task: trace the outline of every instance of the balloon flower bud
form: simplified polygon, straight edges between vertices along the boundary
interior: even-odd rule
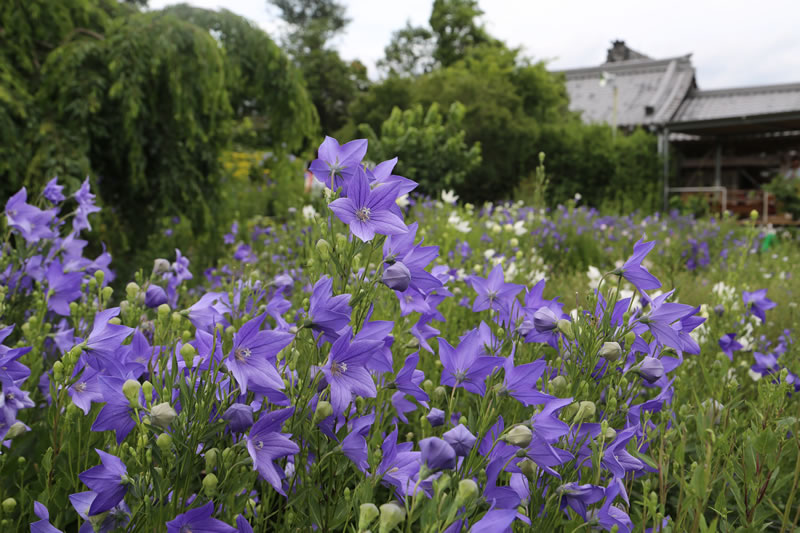
[[[9,428],[4,438],[7,439],[13,439],[18,436],[19,436],[31,429],[27,425],[20,421],[15,421]]]
[[[157,308],[167,303],[167,294],[162,287],[155,285],[150,285],[145,292],[145,305],[149,308]]]
[[[436,408],[432,408],[426,417],[431,426],[434,427],[440,426],[444,424],[445,414],[441,409]]]
[[[423,471],[420,475],[423,480],[426,476],[425,473],[430,474],[443,470],[450,470],[455,468],[457,463],[457,458],[455,450],[447,442],[440,438],[436,437],[429,437],[419,441],[421,453],[420,457],[423,464]]]
[[[141,384],[137,380],[129,379],[124,382],[122,389],[124,396],[128,399],[132,406],[136,407],[140,407],[139,394],[141,390]]]
[[[9,497],[2,501],[2,504],[0,504],[4,513],[9,514],[13,513],[17,505],[16,499]]]
[[[155,275],[166,273],[170,270],[170,264],[168,260],[162,258],[154,259],[154,265],[152,273]]]
[[[537,467],[535,463],[529,458],[525,458],[517,464],[523,474],[530,480],[536,478],[537,474]]]
[[[228,422],[228,429],[235,433],[241,433],[245,431],[253,425],[253,409],[250,405],[241,403],[234,403],[222,414],[222,418]]]
[[[521,425],[515,425],[503,438],[504,441],[511,445],[523,448],[527,447],[530,443],[532,439],[532,432],[528,427]]]
[[[578,405],[578,409],[576,413],[574,418],[574,422],[584,422],[593,419],[596,413],[596,406],[594,402],[588,401],[581,401]]]
[[[162,452],[167,453],[171,449],[172,443],[172,438],[170,434],[166,433],[162,433],[157,437],[156,442],[157,445]]]
[[[401,524],[405,519],[405,511],[401,506],[393,502],[380,505],[380,524],[379,533],[388,533],[397,526]]]
[[[184,361],[187,367],[191,367],[193,363],[194,358],[197,354],[197,351],[193,345],[189,344],[184,344],[180,350],[180,354]]]
[[[219,452],[217,448],[212,448],[207,450],[204,455],[206,471],[211,471],[215,469],[217,465],[217,461],[219,456]]]
[[[563,334],[566,338],[570,340],[574,340],[575,336],[573,330],[572,324],[569,320],[565,319],[559,319],[557,322],[557,328],[559,332]]]
[[[635,372],[646,381],[650,383],[653,383],[661,378],[664,374],[664,369],[663,364],[659,359],[648,356],[643,359],[635,369]]]
[[[379,515],[379,511],[376,505],[372,503],[365,503],[360,505],[359,512],[359,520],[358,527],[359,531],[363,531],[367,530],[369,526]]]
[[[622,354],[622,350],[620,345],[616,342],[604,342],[599,352],[600,356],[610,362],[616,361]]]
[[[567,384],[566,379],[563,375],[558,375],[549,381],[549,390],[553,395],[558,395],[562,394],[566,392]]]
[[[213,473],[209,473],[203,478],[202,482],[203,490],[206,496],[210,498],[215,495],[217,488],[218,484],[218,480],[217,476]]]
[[[382,276],[382,282],[391,289],[398,291],[405,291],[408,287],[411,279],[411,275],[409,270],[403,263],[399,261],[384,269]]]
[[[150,418],[152,424],[163,429],[167,428],[177,416],[177,413],[173,407],[167,402],[162,402],[152,407],[149,414]]]
[[[320,257],[323,261],[327,261],[330,257],[331,245],[327,240],[323,239],[319,239],[316,244],[316,249]]]
[[[140,288],[138,284],[132,281],[126,285],[126,295],[129,300],[135,300],[138,295]]]
[[[331,404],[327,401],[322,400],[318,402],[312,419],[312,423],[318,423],[333,415],[333,409]]]
[[[458,487],[456,495],[456,503],[457,507],[463,507],[470,503],[478,496],[479,490],[477,484],[471,479],[463,479],[458,483]]]

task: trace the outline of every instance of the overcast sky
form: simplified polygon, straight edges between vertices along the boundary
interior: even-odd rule
[[[608,2],[596,0],[479,0],[480,6],[485,12],[483,20],[490,34],[505,41],[509,46],[523,46],[527,56],[548,61],[552,70],[601,64],[612,39],[622,39],[633,49],[655,58],[665,58],[691,53],[699,86],[703,89],[794,82],[800,82],[800,0],[615,0]],[[371,78],[376,78],[375,61],[381,58],[393,31],[404,26],[407,19],[416,25],[427,25],[433,0],[342,0],[352,21],[344,34],[333,43],[344,59],[360,59],[369,69]],[[189,0],[192,5],[208,8],[224,7],[254,21],[276,38],[279,25],[274,8],[268,8],[266,0]],[[170,0],[149,0],[153,10],[177,2]]]

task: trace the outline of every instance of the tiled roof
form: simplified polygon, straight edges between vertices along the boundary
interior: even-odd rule
[[[795,112],[800,112],[800,83],[702,91],[698,90],[692,91],[680,107],[671,122],[678,123],[750,117]]]
[[[622,126],[661,124],[669,121],[691,89],[695,87],[694,71],[689,55],[662,60],[636,59],[606,63],[596,67],[573,69],[562,71],[566,79],[566,87],[570,97],[570,109],[581,112],[585,122],[613,122],[614,93],[613,84],[618,88],[617,125]],[[614,81],[603,86],[599,83],[605,73],[611,75]]]

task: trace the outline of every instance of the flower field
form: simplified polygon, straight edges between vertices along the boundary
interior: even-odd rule
[[[68,197],[54,178],[42,192],[22,190],[6,201],[0,266],[0,531],[158,531],[179,532],[320,531],[372,532],[635,531],[797,531],[800,526],[800,352],[796,346],[800,255],[796,234],[773,233],[729,219],[698,220],[676,214],[605,216],[574,201],[551,211],[515,203],[463,205],[452,192],[433,199],[414,195],[415,182],[392,173],[396,159],[365,167],[366,140],[343,144],[327,137],[311,167],[320,193],[282,219],[240,220],[225,237],[229,255],[217,265],[195,265],[178,250],[132,280],[114,280],[112,255],[88,256],[85,236],[98,209],[88,183]]]

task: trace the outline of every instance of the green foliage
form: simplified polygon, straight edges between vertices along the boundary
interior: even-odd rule
[[[796,179],[788,179],[783,175],[778,175],[768,184],[764,186],[764,190],[775,196],[782,206],[782,210],[792,214],[795,219],[800,218],[800,180]]]
[[[383,161],[396,155],[401,160],[396,170],[400,174],[419,183],[421,192],[432,193],[460,186],[468,174],[481,163],[481,151],[479,143],[466,144],[464,126],[465,107],[458,102],[453,102],[444,117],[437,103],[432,103],[426,112],[420,103],[405,111],[395,108],[382,126],[379,135],[368,125],[361,125],[361,132],[369,141],[370,157],[376,161]]]
[[[441,65],[446,67],[465,57],[470,49],[477,46],[489,44],[500,44],[490,36],[476,19],[484,13],[478,6],[477,0],[434,0],[432,12],[429,20],[436,42],[433,58]]]
[[[385,57],[377,62],[378,66],[387,71],[389,75],[410,76],[420,75],[431,71],[435,66],[433,55],[435,48],[435,41],[432,31],[427,28],[412,26],[409,20],[404,28],[393,32],[391,40],[384,50]]]
[[[551,177],[552,193],[550,200],[552,204],[563,203],[578,193],[591,205],[604,207],[615,212],[628,212],[638,209],[651,210],[657,207],[661,182],[661,167],[656,147],[657,137],[642,130],[636,130],[632,134],[612,136],[612,131],[606,124],[585,125],[575,120],[547,125],[542,136],[541,149],[546,152],[548,159],[548,171]]]
[[[292,152],[300,149],[318,136],[316,111],[304,86],[301,75],[283,52],[267,34],[250,21],[227,10],[213,11],[182,4],[165,8],[165,12],[210,31],[222,46],[225,54],[225,82],[230,104],[238,121],[248,121],[247,134],[235,136],[234,141],[238,144],[254,147],[274,146]]]

